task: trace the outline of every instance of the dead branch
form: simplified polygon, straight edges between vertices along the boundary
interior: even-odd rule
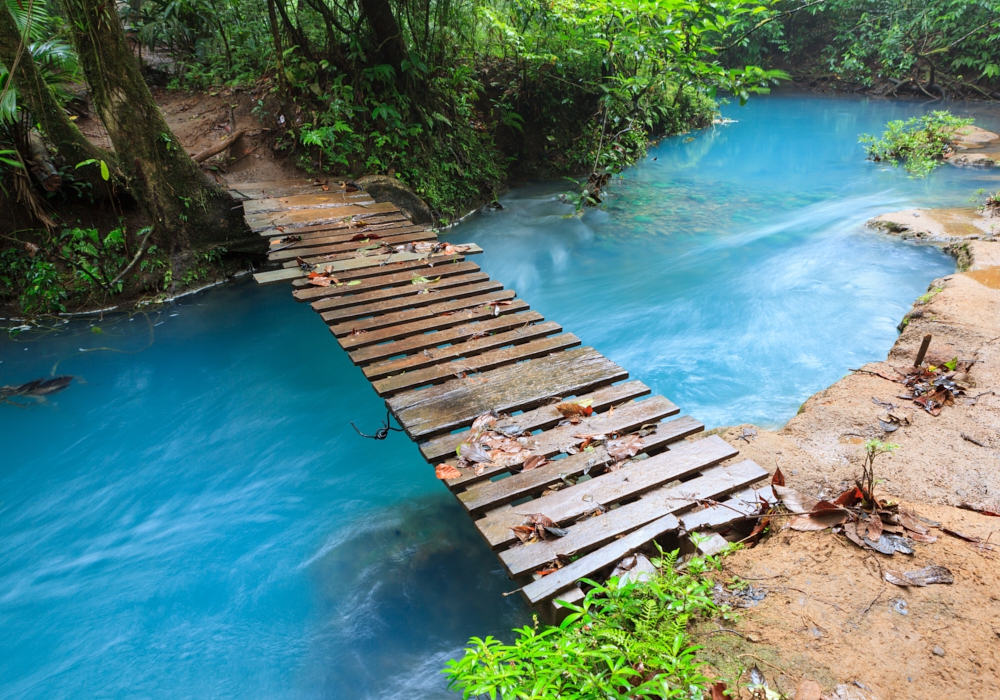
[[[193,156],[192,160],[197,163],[203,162],[209,158],[227,149],[241,137],[246,133],[247,129],[240,129],[231,135],[231,136],[220,143],[205,150]]]

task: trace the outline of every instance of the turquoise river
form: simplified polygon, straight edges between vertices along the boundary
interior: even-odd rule
[[[0,404],[0,698],[134,698],[349,699],[450,697],[439,671],[471,635],[500,634],[531,619],[493,555],[410,441],[398,432],[379,444],[357,436],[349,421],[371,433],[385,416],[383,405],[310,309],[293,301],[286,286],[260,288],[245,280],[181,299],[155,312],[71,323],[57,331],[20,333],[0,340],[0,384],[17,384],[55,373],[78,377],[67,390],[28,408]],[[557,197],[564,183],[531,185],[503,196],[504,210],[477,214],[446,234],[451,240],[479,242],[487,252],[477,261],[494,277],[709,426],[746,422],[780,427],[806,398],[865,361],[883,357],[896,338],[895,326],[932,279],[954,271],[954,262],[939,250],[907,243],[863,228],[874,214],[913,206],[964,205],[978,188],[996,189],[996,175],[945,167],[922,181],[865,161],[858,134],[939,105],[785,93],[722,109],[735,123],[665,140],[612,187],[607,206],[577,219]],[[986,128],[1000,126],[1000,115],[984,106],[957,104],[951,110],[975,115]]]

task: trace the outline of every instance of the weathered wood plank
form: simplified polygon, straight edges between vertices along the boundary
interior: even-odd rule
[[[271,237],[278,232],[286,234],[297,233],[299,229],[309,229],[348,219],[357,216],[365,216],[375,213],[399,211],[397,207],[388,203],[378,203],[367,206],[358,204],[347,205],[332,209],[328,208],[300,210],[292,212],[277,212],[246,217],[249,228],[263,237]]]
[[[736,450],[716,435],[693,442],[680,444],[668,451],[576,485],[516,507],[506,506],[492,511],[475,524],[493,548],[506,546],[514,542],[515,538],[510,528],[522,524],[526,513],[542,513],[557,523],[566,524],[600,507],[607,507],[624,499],[634,497],[670,481],[717,464],[738,454]]]
[[[431,287],[431,292],[422,295],[418,290],[397,287],[377,289],[380,296],[374,300],[359,304],[356,299],[349,297],[316,302],[313,306],[330,301],[342,302],[340,306],[321,313],[321,317],[329,324],[345,322],[403,309],[411,309],[470,297],[475,298],[488,292],[501,293],[502,286],[499,282],[491,281],[486,274],[482,272],[442,279]]]
[[[354,217],[341,221],[337,221],[315,227],[301,228],[290,234],[274,231],[269,237],[269,246],[275,241],[279,241],[289,235],[301,236],[302,241],[321,240],[333,237],[333,242],[347,240],[357,233],[378,232],[387,227],[409,226],[413,225],[403,213],[398,211],[371,214],[363,217]],[[362,221],[368,225],[360,225]]]
[[[639,500],[597,516],[580,521],[569,527],[566,537],[551,539],[528,546],[515,546],[500,553],[500,558],[512,577],[524,575],[562,555],[570,556],[596,548],[638,527],[669,514],[675,514],[700,500],[712,499],[761,479],[762,468],[749,460],[726,466],[721,465],[705,469],[701,475],[682,484],[659,489]]]
[[[663,418],[678,413],[679,409],[667,399],[661,396],[656,396],[646,400],[626,403],[611,414],[611,412],[598,413],[588,418],[582,419],[580,423],[561,425],[528,438],[529,453],[524,454],[525,459],[531,454],[548,458],[565,451],[566,447],[580,443],[574,436],[580,434],[598,434],[625,433],[633,431],[646,424],[655,424]],[[487,466],[479,475],[485,479],[510,470],[506,467]]]
[[[517,473],[500,480],[478,482],[466,491],[455,495],[470,513],[477,514],[487,509],[495,508],[528,496],[537,496],[547,487],[567,477],[576,477],[588,473],[593,477],[605,472],[605,467],[615,461],[607,453],[606,444],[602,443],[591,452],[583,452],[550,462],[538,468]],[[668,444],[704,430],[703,424],[687,415],[671,421],[658,423],[654,432],[642,438],[643,444],[642,454],[653,454]]]
[[[260,236],[270,239],[291,235],[300,235],[304,237],[315,234],[324,234],[357,226],[362,221],[366,222],[374,221],[376,216],[402,215],[399,211],[385,207],[381,202],[371,206],[371,208],[378,208],[385,211],[378,211],[372,214],[357,215],[322,223],[312,226],[298,227],[290,230],[264,229],[258,232]],[[356,233],[363,229],[355,228]]]
[[[770,487],[757,489],[747,489],[731,496],[726,500],[716,505],[686,513],[680,516],[681,525],[685,531],[692,532],[702,529],[714,529],[731,523],[747,515],[752,515],[760,509],[761,499],[773,505],[776,499]],[[767,476],[766,472],[758,478],[762,479]]]
[[[344,254],[382,243],[393,245],[403,244],[413,242],[435,240],[437,235],[420,227],[411,227],[413,231],[403,231],[375,240],[346,241],[339,243],[312,247],[301,245],[306,242],[301,242],[292,248],[285,248],[268,254],[268,261],[273,262],[293,261],[299,256],[308,262],[315,263],[323,262],[321,256]]]
[[[677,519],[672,515],[667,515],[591,553],[586,555],[553,573],[529,584],[522,589],[523,594],[530,604],[534,605],[554,597],[561,591],[572,586],[581,579],[589,576],[600,569],[613,564],[637,550],[656,538],[677,528]]]
[[[411,293],[417,293],[424,289],[434,288],[442,283],[424,282],[414,283],[414,279],[427,276],[430,269],[426,263],[422,265],[418,262],[399,265],[389,265],[382,268],[364,268],[339,274],[336,278],[343,282],[361,280],[362,284],[324,287],[311,284],[295,290],[292,295],[297,301],[312,302],[313,308],[318,312],[344,305],[330,300],[330,298],[352,296],[364,291],[398,286],[411,288]],[[441,277],[443,282],[445,278],[479,272],[479,266],[471,262],[463,260],[459,262],[440,264],[433,268],[433,278]]]
[[[502,291],[448,300],[420,307],[412,307],[399,311],[384,313],[367,318],[360,318],[344,323],[330,324],[330,331],[337,337],[349,335],[357,331],[370,331],[463,310],[494,302],[510,300],[517,295],[513,290],[502,290]]]
[[[283,224],[267,225],[262,226],[260,222],[251,227],[252,231],[264,238],[270,238],[289,235],[304,235],[341,229],[352,226],[356,226],[359,221],[367,221],[376,216],[402,213],[395,207],[387,203],[378,203],[370,205],[357,207],[364,210],[364,213],[354,213],[346,212],[343,216],[322,221],[312,224],[304,224],[287,227]]]
[[[316,272],[323,272],[336,273],[364,268],[381,268],[391,263],[424,260],[445,263],[461,259],[465,255],[482,253],[482,249],[471,243],[461,254],[439,255],[430,255],[418,253],[397,253],[356,258],[317,265]],[[260,284],[268,284],[305,277],[307,275],[300,268],[294,267],[254,274],[254,278]]]
[[[461,253],[439,254],[413,253],[407,252],[395,252],[390,254],[361,257],[317,265],[316,271],[334,273],[368,267],[382,267],[394,263],[421,260],[436,261],[442,263],[454,262],[458,257],[482,253],[482,249],[473,243],[463,246]]]
[[[594,412],[601,412],[612,406],[617,405],[650,393],[650,388],[640,381],[634,380],[622,384],[601,388],[594,392],[581,395],[577,400],[589,400]],[[556,408],[558,400],[553,403],[498,421],[498,428],[509,428],[516,425],[523,431],[531,432],[551,428],[565,418]],[[420,445],[421,452],[429,462],[436,463],[446,458],[453,458],[458,445],[469,437],[468,431],[434,438]],[[449,480],[447,485],[454,489],[488,478],[484,476],[467,475],[461,478]],[[366,370],[381,366],[372,364]]]
[[[459,358],[475,358],[484,352],[561,332],[562,328],[558,323],[545,321],[501,333],[497,333],[446,347],[430,349],[404,358],[375,363],[362,368],[367,378],[373,381],[391,376],[401,377],[413,372],[439,364],[447,366]]]
[[[289,236],[272,236],[268,243],[270,252],[280,252],[284,250],[304,250],[342,243],[353,243],[366,240],[365,246],[377,242],[379,238],[372,238],[370,234],[376,233],[381,237],[413,232],[431,230],[424,226],[415,226],[408,221],[387,221],[376,226],[367,226],[363,229],[348,228],[339,233],[332,233],[328,231],[318,231],[314,233],[291,234],[303,240],[295,241],[288,241]]]
[[[525,311],[520,313],[491,317],[486,320],[462,325],[436,332],[413,336],[390,343],[365,347],[349,352],[348,355],[353,362],[360,365],[386,359],[398,355],[410,354],[448,343],[457,343],[481,333],[485,334],[503,331],[543,320],[541,315],[533,311]]]
[[[455,380],[427,389],[404,392],[388,399],[387,404],[410,436],[416,438],[428,437],[469,425],[478,416],[490,410],[508,412],[533,408],[549,397],[586,392],[627,378],[627,372],[592,348],[587,347],[567,351],[490,371],[476,377],[475,381]]]
[[[303,276],[302,271],[296,268],[277,268],[279,269],[270,270],[254,273],[253,278],[260,286],[264,286],[274,284],[290,281]]]
[[[321,192],[313,194],[304,194],[254,199],[244,203],[244,212],[249,215],[278,211],[287,211],[305,208],[335,207],[347,204],[364,204],[375,201],[369,196],[357,197],[349,195],[342,191]]]
[[[438,384],[464,374],[485,371],[524,360],[538,357],[580,345],[580,340],[574,335],[568,333],[552,337],[542,338],[476,355],[470,359],[440,364],[373,382],[373,386],[380,396],[386,396],[429,384]]]
[[[507,315],[529,309],[528,304],[522,300],[516,299],[494,311],[492,306],[484,305],[465,309],[451,314],[441,315],[363,333],[337,338],[340,345],[348,351],[382,343],[380,347],[386,349],[388,356],[400,353],[391,351],[395,343],[417,335],[422,335],[501,315]],[[394,341],[390,344],[383,344],[387,341]],[[472,335],[477,331],[473,328]],[[440,345],[439,342],[432,345]]]
[[[378,241],[360,245],[352,251],[315,255],[305,252],[300,257],[307,263],[317,265],[325,265],[331,262],[359,259],[380,255],[394,255],[400,252],[394,247],[388,247],[377,246]],[[404,245],[411,242],[431,242],[436,238],[436,234],[424,232],[400,237],[400,240],[394,242],[394,246]],[[295,259],[281,261],[282,267],[295,267],[299,264]]]

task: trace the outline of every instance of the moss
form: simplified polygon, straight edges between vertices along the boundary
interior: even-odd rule
[[[965,272],[970,268],[973,262],[973,256],[968,243],[956,243],[945,247],[944,251],[950,254],[956,258],[956,265],[958,272]]]

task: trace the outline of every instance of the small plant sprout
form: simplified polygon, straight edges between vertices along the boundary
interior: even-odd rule
[[[869,440],[865,445],[865,454],[862,466],[862,475],[858,485],[864,495],[865,502],[871,504],[873,508],[877,506],[874,496],[874,491],[877,485],[883,482],[875,476],[875,462],[880,455],[893,452],[901,446],[897,444],[884,442],[877,440]]]

